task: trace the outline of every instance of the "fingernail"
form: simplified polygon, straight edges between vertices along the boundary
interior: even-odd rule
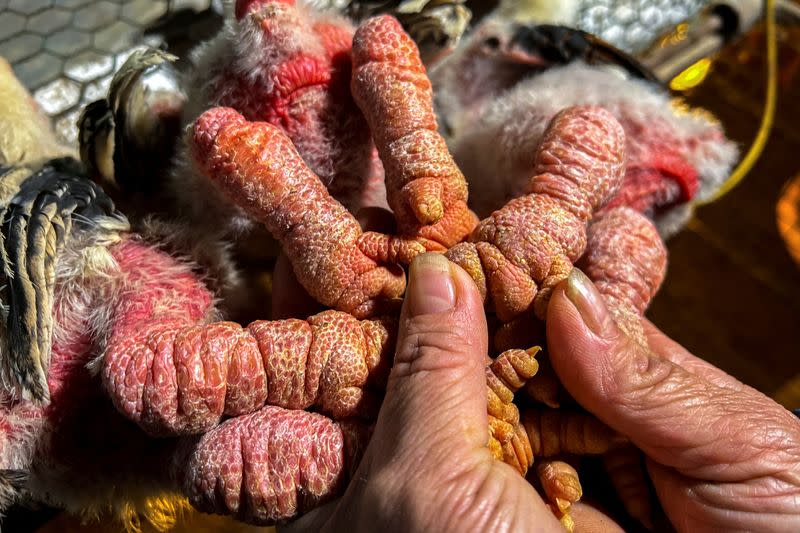
[[[456,302],[456,293],[449,262],[442,254],[434,253],[425,253],[415,258],[410,267],[409,274],[409,286],[407,292],[407,309],[410,316],[441,313],[453,308]]]
[[[565,293],[568,298],[578,310],[584,322],[594,334],[602,337],[611,319],[603,298],[589,278],[579,268],[573,268],[568,278]]]

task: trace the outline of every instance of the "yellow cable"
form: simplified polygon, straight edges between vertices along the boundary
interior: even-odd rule
[[[766,37],[767,45],[767,90],[762,120],[755,138],[748,152],[717,192],[710,198],[697,204],[704,205],[717,200],[729,192],[740,183],[753,167],[763,151],[773,125],[776,107],[777,95],[778,73],[777,42],[774,0],[765,0]]]

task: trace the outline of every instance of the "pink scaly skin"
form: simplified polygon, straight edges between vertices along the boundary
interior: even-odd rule
[[[109,274],[122,284],[123,292],[93,292],[92,287],[56,286],[55,321],[59,326],[47,381],[52,399],[46,407],[4,398],[0,408],[0,470],[20,470],[27,475],[24,486],[31,498],[74,512],[140,501],[143,496],[179,489],[205,510],[237,514],[240,519],[264,523],[291,519],[338,493],[357,462],[368,437],[368,427],[356,421],[334,422],[321,415],[275,407],[255,406],[253,414],[231,419],[203,436],[178,439],[153,439],[115,409],[100,378],[89,368],[105,344],[102,333],[95,335],[87,317],[71,312],[64,300],[75,305],[74,294],[82,295],[81,305],[109,307],[114,328],[100,371],[106,375],[114,351],[119,351],[117,334],[135,335],[136,327],[147,328],[145,314],[150,313],[150,323],[163,320],[163,330],[187,320],[201,320],[211,316],[211,297],[186,266],[136,239],[127,238],[109,249],[118,267]],[[314,395],[296,375],[298,369],[279,366],[294,362],[289,359],[275,362],[267,380],[252,359],[228,372],[228,385],[234,380],[241,395],[227,394],[240,410],[251,403],[244,388],[268,382],[287,385],[268,390],[281,400],[301,401],[304,394]],[[201,335],[183,352],[196,366],[183,365],[186,379],[220,367],[213,355],[215,349],[233,342],[219,338],[216,346],[203,345]],[[329,347],[330,361],[346,356],[348,340],[332,334],[338,323],[322,324],[324,317],[320,314],[315,345]],[[181,384],[184,401],[198,391],[173,373],[172,380],[162,381],[160,390],[152,389],[150,398],[163,393],[162,404],[168,404],[172,385]],[[197,404],[176,416],[185,429],[200,425],[191,414],[206,413],[208,409]],[[376,331],[356,333],[372,343],[373,354],[380,351],[382,325],[375,323]],[[214,404],[213,385],[226,385],[215,373],[208,382],[209,405]],[[217,486],[226,488],[225,499],[211,505],[223,492],[210,492]],[[140,368],[146,361],[130,361],[130,369]],[[345,377],[356,374],[348,369],[358,366],[348,363]],[[8,505],[7,494],[0,494],[0,504]],[[216,325],[199,326],[211,332]],[[234,498],[241,498],[243,503],[234,505]],[[135,349],[136,341],[124,343]],[[237,481],[235,496],[230,492]]]
[[[118,410],[152,435],[181,435],[202,433],[217,425],[223,416],[234,416],[252,412],[267,404],[294,409],[305,409],[314,406],[336,418],[358,415],[371,418],[377,413],[378,400],[366,389],[386,375],[394,326],[378,321],[359,321],[344,312],[326,311],[305,320],[255,321],[245,328],[233,322],[207,322],[212,310],[210,293],[192,274],[174,275],[165,286],[151,285],[145,292],[139,289],[123,294],[113,321],[102,367],[103,383]],[[140,256],[152,252],[134,245],[118,247],[117,253],[126,263],[142,264]],[[129,274],[132,282],[138,284],[158,273],[143,268]],[[154,269],[164,266],[151,261]]]
[[[353,70],[352,93],[368,121],[386,172],[387,199],[396,219],[401,237],[422,243],[427,251],[443,251],[463,240],[475,226],[477,219],[467,206],[467,184],[438,131],[432,100],[432,89],[415,43],[404,31],[397,20],[389,16],[380,16],[367,20],[357,29],[353,42]],[[377,260],[386,260],[385,255],[374,251],[389,249],[388,245],[376,244],[393,237],[371,234],[364,236],[368,243],[363,246]],[[413,253],[401,260],[408,263]]]
[[[347,312],[361,318],[376,314],[388,301],[400,299],[405,289],[405,278],[401,268],[380,265],[361,251],[358,242],[363,233],[356,219],[339,203],[331,197],[316,175],[308,168],[290,141],[278,128],[266,123],[250,123],[235,111],[227,108],[215,108],[204,113],[195,122],[190,141],[195,159],[206,174],[235,203],[263,223],[280,244],[292,264],[296,276],[310,295],[325,306]]]
[[[366,122],[350,94],[352,26],[346,19],[295,6],[295,1],[261,0],[238,0],[235,7],[236,21],[230,21],[233,31],[225,30],[218,39],[227,38],[223,46],[212,46],[200,50],[200,61],[208,62],[208,68],[195,83],[205,88],[192,107],[198,113],[210,107],[233,107],[249,120],[268,122],[282,129],[292,141],[303,158],[335,197],[353,212],[366,205],[385,205],[382,196],[384,192],[380,164],[374,156],[374,149]]]
[[[513,200],[481,222],[472,234],[469,243],[459,244],[447,252],[448,257],[469,272],[489,302],[493,304],[499,320],[507,323],[530,309],[542,320],[545,316],[549,297],[554,287],[568,276],[574,262],[583,254],[586,244],[586,225],[596,210],[616,192],[622,182],[624,155],[624,134],[618,122],[605,109],[594,107],[573,107],[562,111],[552,120],[537,154],[534,171],[523,196]]]
[[[586,252],[577,265],[595,284],[599,292],[603,295],[610,312],[620,327],[634,340],[646,346],[646,342],[640,319],[665,278],[667,263],[667,250],[654,224],[645,216],[631,208],[619,207],[604,211],[593,220],[588,229],[588,242]]]
[[[272,406],[267,406],[256,412],[229,420],[205,434],[198,440],[185,440],[171,463],[172,476],[195,507],[205,512],[232,515],[245,522],[262,525],[279,523],[303,514],[343,491],[350,473],[355,470],[369,436],[369,429],[356,423],[347,422],[336,423],[318,414],[287,410]]]

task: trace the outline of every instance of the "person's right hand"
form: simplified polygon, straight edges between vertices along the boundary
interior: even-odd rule
[[[800,531],[800,421],[793,414],[769,398],[695,356],[645,321],[649,350],[630,340],[614,323],[601,297],[589,279],[576,269],[554,293],[548,308],[547,336],[552,364],[565,387],[578,402],[608,425],[626,436],[646,454],[648,470],[661,503],[672,524],[680,531]]]

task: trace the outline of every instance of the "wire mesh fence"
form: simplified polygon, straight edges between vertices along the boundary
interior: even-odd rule
[[[77,135],[76,121],[83,105],[105,95],[113,73],[139,45],[168,46],[168,40],[177,41],[197,40],[211,35],[221,23],[221,16],[209,0],[0,0],[0,54],[11,63],[16,74],[48,115],[52,117],[59,138],[66,143],[74,143]]]

